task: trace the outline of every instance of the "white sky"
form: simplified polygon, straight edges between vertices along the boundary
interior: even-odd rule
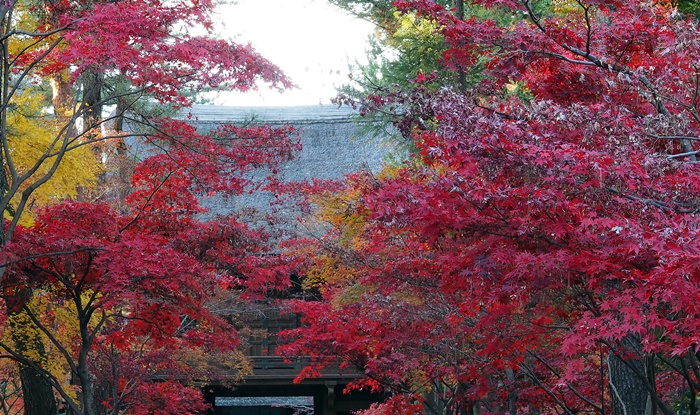
[[[321,103],[328,103],[335,94],[335,87],[348,81],[348,63],[364,59],[368,36],[375,30],[370,23],[356,19],[321,0],[238,0],[236,5],[220,6],[221,20],[225,23],[224,35],[240,43],[250,43],[264,56],[280,67],[299,88],[281,94],[262,85],[261,90],[240,94],[229,93],[220,95],[214,102],[225,105],[262,106],[315,105]]]

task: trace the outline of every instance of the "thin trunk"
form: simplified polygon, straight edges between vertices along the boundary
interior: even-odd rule
[[[83,305],[80,295],[76,295],[74,299],[79,321],[79,325],[81,341],[81,346],[78,355],[78,377],[81,388],[81,401],[83,408],[83,415],[97,415],[95,404],[95,379],[90,370],[88,362],[89,353],[92,347],[92,343],[93,339],[90,334],[89,323],[91,315]]]
[[[652,390],[656,390],[656,380],[655,375],[656,373],[654,365],[654,356],[646,356],[644,360],[645,362],[645,373],[647,377],[647,383],[651,386]],[[648,415],[657,415],[658,410],[656,402],[652,398],[650,393],[648,396],[647,408],[646,410]]]
[[[462,20],[464,19],[464,0],[452,0],[452,6],[454,13],[454,15],[457,19]],[[457,73],[458,79],[458,83],[459,91],[465,92],[467,88],[467,80],[466,73],[463,69],[459,69]]]
[[[129,103],[125,98],[119,98],[117,102],[116,115],[116,119],[114,123],[114,130],[117,132],[124,132],[124,116],[127,110]]]
[[[508,407],[510,415],[517,415],[517,391],[515,388],[515,378],[513,369],[509,368],[506,371],[506,375],[509,382],[508,401]]]
[[[82,351],[79,360],[78,376],[81,389],[81,401],[83,408],[83,415],[92,415],[96,413],[93,411],[95,399],[94,398],[92,377],[86,365],[87,363],[87,359],[82,357]]]
[[[462,399],[463,392],[467,387],[461,382],[457,384],[455,391],[455,399],[457,407],[456,411],[457,415],[468,415],[468,413],[471,413],[471,408],[473,408],[473,404],[471,402],[467,402]]]
[[[2,60],[0,67],[0,144],[0,169],[0,198],[4,199],[10,189],[8,157],[7,124],[9,78],[10,74],[9,41],[9,37],[5,36],[10,32],[11,17],[7,14],[11,14],[8,9],[9,5],[3,4],[0,7],[3,17],[2,26],[2,34],[4,39],[0,44],[1,49],[0,56]],[[0,227],[0,246],[4,246],[7,242],[7,230],[4,225]],[[0,217],[4,218],[6,212],[12,215],[11,206],[9,202],[5,205],[0,207]],[[0,282],[4,275],[5,269],[3,266],[0,270]]]

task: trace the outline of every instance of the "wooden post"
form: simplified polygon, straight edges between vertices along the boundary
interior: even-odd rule
[[[335,400],[335,387],[338,383],[334,381],[326,381],[325,385],[327,389],[327,393],[325,398],[324,411],[323,415],[336,415]]]

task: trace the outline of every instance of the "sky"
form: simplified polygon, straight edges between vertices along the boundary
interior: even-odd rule
[[[283,106],[328,104],[335,93],[335,87],[348,81],[349,63],[364,59],[368,37],[375,31],[372,24],[355,18],[322,0],[237,0],[235,5],[219,6],[220,17],[225,26],[222,30],[222,35],[241,43],[251,43],[257,51],[281,68],[299,88],[284,92],[271,91],[263,85],[258,92],[220,94],[214,102],[221,105],[252,106]]]

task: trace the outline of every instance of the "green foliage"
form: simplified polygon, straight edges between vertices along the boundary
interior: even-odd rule
[[[677,0],[676,5],[679,11],[686,14],[693,15],[697,18],[700,17],[700,3],[696,0]]]
[[[371,21],[377,25],[376,34],[369,39],[369,48],[366,55],[367,63],[363,64],[358,62],[351,66],[351,82],[339,88],[339,102],[354,105],[369,95],[380,93],[388,88],[414,89],[417,79],[421,79],[421,86],[434,90],[445,88],[453,89],[460,88],[469,89],[483,80],[484,69],[498,51],[480,51],[473,64],[460,72],[449,68],[444,60],[445,40],[437,23],[425,17],[412,13],[399,13],[388,0],[328,0],[333,4],[361,18]],[[396,130],[388,127],[409,110],[398,105],[389,105],[382,111],[363,115],[373,122],[365,123],[371,131],[362,132],[386,136],[395,142],[406,141]],[[525,18],[524,14],[510,10],[489,8],[465,2],[464,7],[464,19],[474,18],[491,20],[500,26],[510,26]],[[532,2],[533,10],[539,14],[553,14],[555,9],[554,0],[537,0]],[[514,94],[527,99],[528,92],[521,87],[503,92],[505,97]],[[454,2],[442,0],[435,2],[449,9]],[[397,157],[403,161],[406,157]],[[406,152],[412,151],[409,147]]]
[[[382,39],[375,41],[373,57],[381,63],[379,75],[385,84],[397,84],[405,87],[409,81],[414,79],[421,73],[428,74],[442,69],[439,62],[445,47],[443,37],[436,33],[437,26],[434,22],[418,17],[414,14],[401,14],[395,11],[394,15],[395,23],[395,31],[391,34],[385,33]]]

